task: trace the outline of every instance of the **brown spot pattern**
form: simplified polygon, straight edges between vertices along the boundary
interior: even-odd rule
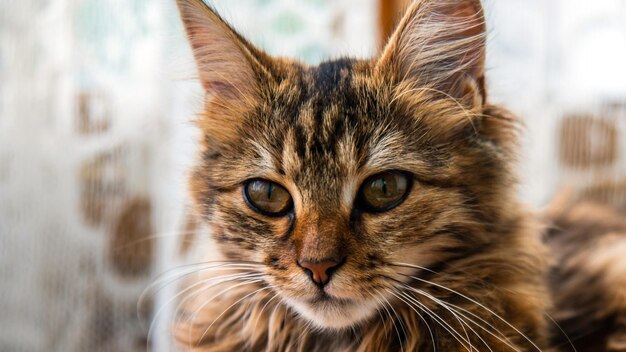
[[[566,166],[572,168],[586,169],[604,167],[612,165],[618,157],[618,131],[613,121],[586,115],[576,115],[574,116],[567,116],[561,121],[560,132],[559,157],[562,163]]]
[[[144,197],[137,197],[128,201],[121,212],[114,226],[110,246],[110,256],[112,265],[120,275],[129,278],[144,276],[149,273],[153,260],[153,247],[151,209],[151,205],[148,199]]]

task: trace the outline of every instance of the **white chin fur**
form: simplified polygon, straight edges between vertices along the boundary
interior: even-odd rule
[[[305,303],[291,299],[287,299],[288,303],[304,318],[320,329],[333,329],[338,330],[355,326],[373,315],[376,311],[377,305],[373,302],[366,301],[343,304],[330,302],[310,303]]]

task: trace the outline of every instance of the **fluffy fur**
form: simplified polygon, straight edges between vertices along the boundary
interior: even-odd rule
[[[514,165],[518,121],[504,109],[488,104],[484,79],[485,29],[480,1],[424,0],[414,2],[379,58],[370,60],[339,59],[314,66],[268,56],[241,37],[200,0],[177,0],[198,66],[200,79],[207,94],[205,108],[197,122],[203,133],[201,157],[191,176],[191,190],[198,215],[211,231],[211,243],[203,261],[192,268],[195,275],[181,295],[175,330],[178,343],[188,351],[490,351],[531,351],[548,350],[550,298],[546,281],[548,255],[540,238],[541,230],[534,218],[515,197]],[[414,184],[405,202],[390,211],[376,214],[360,211],[354,202],[361,183],[370,176],[390,169],[412,174]],[[293,197],[294,211],[284,217],[270,218],[252,211],[241,196],[244,182],[257,178],[269,179],[285,187]],[[321,291],[297,264],[300,259],[344,258],[345,262]]]
[[[555,306],[552,315],[563,331],[553,328],[553,345],[564,351],[572,350],[569,346],[574,344],[578,352],[613,351],[626,351],[626,217],[623,213],[602,204],[583,202],[576,204],[566,204],[553,209],[548,213],[551,226],[546,235],[546,240],[556,260],[550,271],[550,286],[554,296]]]

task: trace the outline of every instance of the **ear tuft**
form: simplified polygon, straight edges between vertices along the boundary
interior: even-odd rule
[[[201,0],[177,0],[181,18],[193,51],[201,83],[206,93],[207,98],[205,110],[197,121],[208,140],[218,143],[235,140],[238,134],[238,128],[243,124],[245,116],[257,105],[260,95],[259,88],[262,77],[267,78],[267,68],[260,63],[259,58],[264,54],[249,43],[229,26],[218,14]],[[269,60],[266,56],[265,63]]]
[[[486,29],[482,6],[480,0],[416,0],[410,7],[387,44],[376,68],[390,72],[397,82],[412,82],[415,87],[427,87],[441,91],[471,108],[485,103],[484,73]]]
[[[258,78],[255,72],[255,67],[258,63],[251,52],[252,46],[233,30],[223,19],[201,0],[177,0],[180,15],[193,50],[198,69],[200,81],[206,92],[210,95],[226,101],[233,100],[247,101],[254,98],[257,94]]]

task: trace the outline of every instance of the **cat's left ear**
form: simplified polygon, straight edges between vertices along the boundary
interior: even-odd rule
[[[396,83],[405,83],[412,87],[431,88],[451,97],[460,102],[467,108],[476,108],[483,105],[486,99],[484,72],[486,39],[485,21],[480,0],[415,0],[409,8],[385,47],[377,65],[377,69],[386,71],[387,75],[391,74]]]

